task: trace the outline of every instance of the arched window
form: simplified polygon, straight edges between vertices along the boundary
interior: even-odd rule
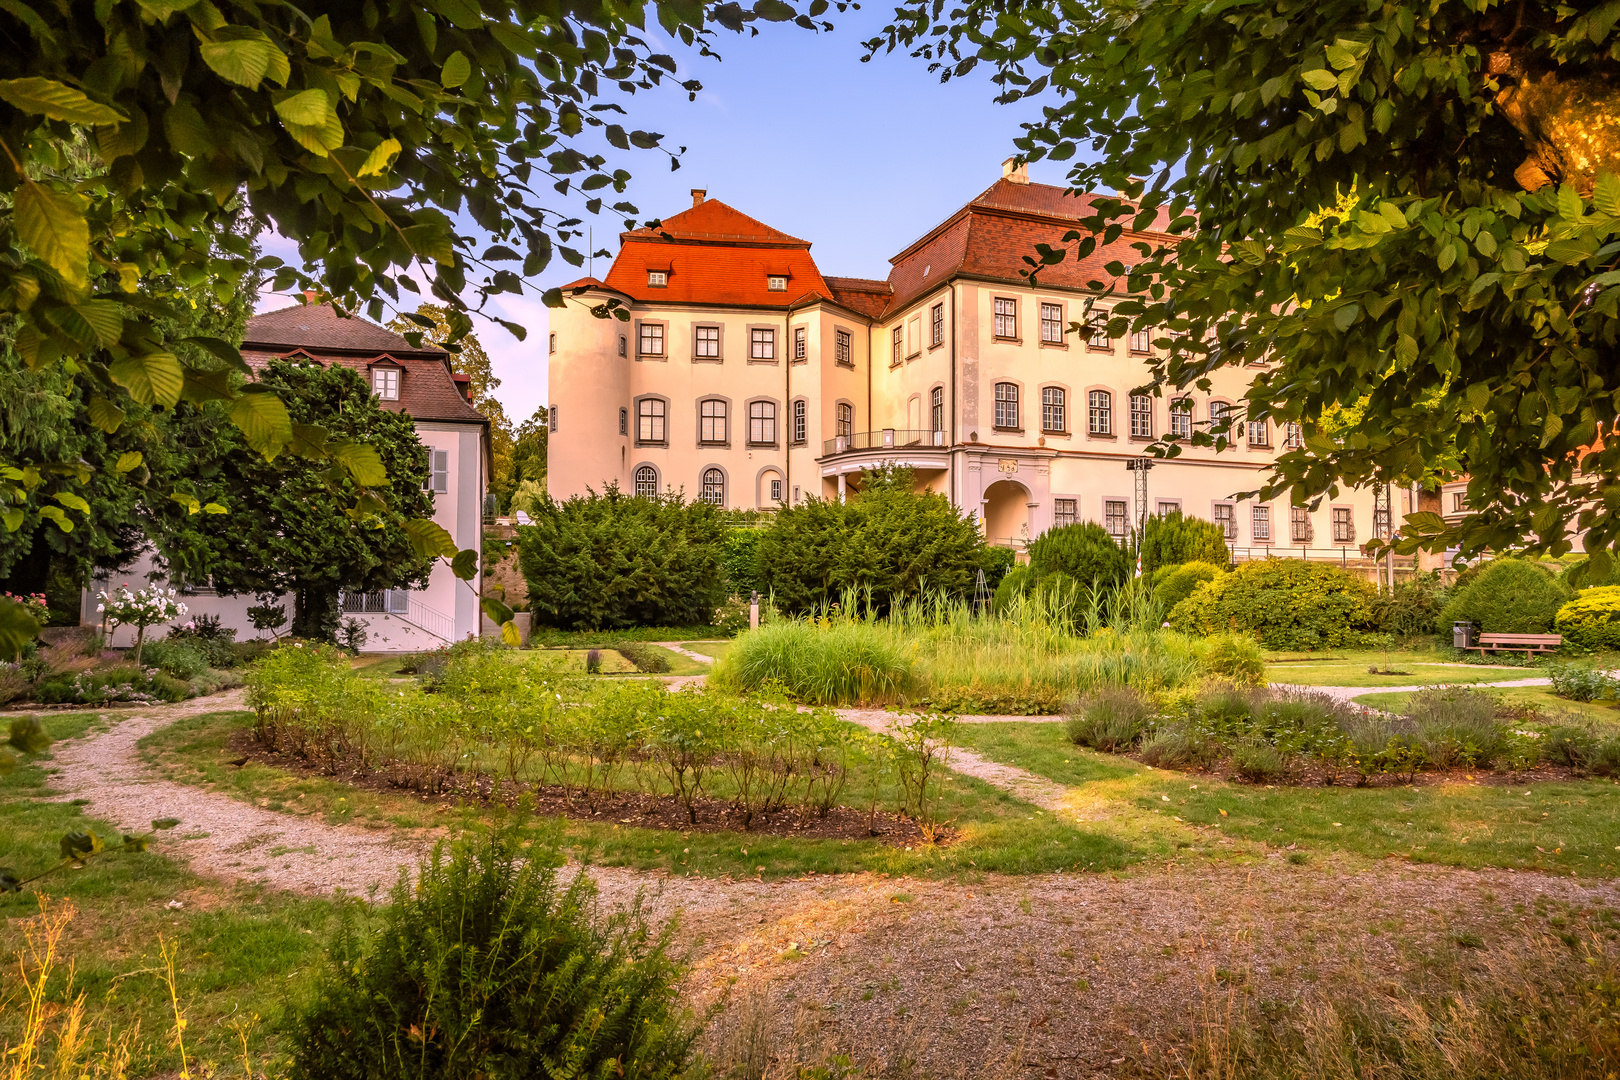
[[[634,476],[634,493],[636,497],[652,498],[658,495],[658,478],[656,469],[649,465],[643,465],[636,470]]]
[[[748,440],[751,445],[765,445],[774,446],[776,442],[776,404],[768,401],[754,401],[749,404],[749,435]]]
[[[847,403],[838,403],[836,410],[836,435],[842,437],[852,437],[854,425],[854,407]]]
[[[1042,389],[1042,430],[1046,432],[1067,432],[1066,394],[1063,389],[1056,387],[1047,387]]]
[[[795,444],[803,444],[807,438],[807,403],[802,398],[792,402],[792,439]]]
[[[1088,393],[1088,433],[1095,435],[1112,435],[1111,399],[1110,391],[1094,390]]]
[[[723,508],[725,504],[725,480],[723,472],[718,468],[710,468],[705,470],[702,476],[701,491],[701,500],[719,508]]]
[[[935,387],[931,392],[931,430],[935,432],[943,432],[945,428],[944,417],[944,392],[943,387]]]
[[[994,427],[1001,429],[1015,429],[1019,427],[1019,389],[1016,384],[1003,382],[994,385]]]

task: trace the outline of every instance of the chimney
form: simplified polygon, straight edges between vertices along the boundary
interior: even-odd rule
[[[1027,171],[1027,163],[1020,163],[1016,157],[1010,157],[1002,163],[1002,178],[1012,183],[1026,186],[1029,182]]]
[[[320,295],[318,291],[314,289],[304,289],[303,296],[306,303],[311,304],[318,302]]]
[[[692,198],[692,208],[696,208],[700,206],[704,203],[706,196],[706,189],[691,189],[690,193]]]

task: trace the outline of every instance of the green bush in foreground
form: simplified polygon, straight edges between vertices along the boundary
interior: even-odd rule
[[[1620,649],[1620,586],[1602,586],[1584,590],[1573,600],[1559,608],[1555,616],[1554,629],[1569,642],[1590,649]]]
[[[1200,561],[1194,561],[1182,564],[1160,567],[1153,577],[1153,599],[1164,611],[1169,612],[1179,603],[1192,594],[1199,585],[1215,579],[1226,571],[1226,566]]]
[[[1513,558],[1492,560],[1467,587],[1459,590],[1440,615],[1440,626],[1449,627],[1455,621],[1471,621],[1484,633],[1550,633],[1560,609],[1572,598],[1567,587],[1550,573],[1535,563]]]
[[[1028,545],[1030,565],[1037,582],[1052,574],[1061,573],[1088,588],[1095,586],[1111,588],[1124,581],[1128,568],[1127,554],[1104,528],[1094,522],[1082,522],[1050,529]]]
[[[358,934],[351,920],[339,934],[315,1001],[295,1021],[291,1074],[294,1080],[378,1080],[382,1078],[579,1077],[654,1080],[681,1075],[689,1059],[696,1028],[674,1010],[679,969],[669,955],[670,930],[655,935],[637,903],[627,912],[604,916],[594,908],[595,888],[582,872],[566,886],[559,883],[555,854],[523,845],[519,822],[454,844],[447,860],[443,842],[419,869],[415,885],[403,869],[375,934]]]
[[[1232,571],[1202,585],[1168,614],[1172,627],[1190,634],[1205,635],[1230,630],[1251,632],[1264,647],[1274,649],[1338,648],[1353,644],[1374,625],[1370,606],[1377,593],[1370,582],[1338,566],[1292,559],[1271,558],[1242,563]]]
[[[1231,560],[1224,529],[1213,522],[1176,512],[1151,516],[1146,522],[1140,549],[1143,574],[1151,574],[1162,567],[1197,562],[1213,564],[1224,568]]]

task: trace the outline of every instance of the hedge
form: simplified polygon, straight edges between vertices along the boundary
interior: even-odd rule
[[[1370,606],[1377,592],[1370,582],[1336,565],[1289,559],[1270,558],[1242,563],[1232,571],[1203,584],[1171,611],[1169,620],[1173,628],[1191,634],[1206,635],[1230,630],[1249,631],[1267,648],[1275,649],[1339,648],[1356,643],[1363,632],[1374,628]]]
[[[1560,609],[1573,597],[1568,587],[1539,565],[1518,558],[1501,558],[1486,565],[1467,587],[1458,591],[1441,613],[1439,623],[1443,629],[1458,621],[1471,621],[1484,633],[1550,633]]]
[[[1586,589],[1579,593],[1576,599],[1564,605],[1558,610],[1555,620],[1555,629],[1569,642],[1590,649],[1607,648],[1620,650],[1620,586],[1603,586]]]
[[[1159,572],[1154,575],[1153,597],[1163,610],[1168,612],[1194,592],[1200,584],[1213,580],[1226,571],[1226,564],[1217,565],[1201,561],[1194,561],[1178,565],[1161,567]]]

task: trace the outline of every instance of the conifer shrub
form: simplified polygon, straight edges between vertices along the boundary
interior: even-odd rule
[[[1144,574],[1151,574],[1162,567],[1202,562],[1224,567],[1231,561],[1223,528],[1213,522],[1176,512],[1148,517],[1142,536],[1140,555]]]
[[[1062,573],[1086,587],[1113,588],[1125,580],[1128,569],[1127,554],[1108,532],[1095,522],[1082,522],[1050,529],[1029,544],[1030,565],[1037,581],[1056,573]]]
[[[993,599],[993,607],[996,613],[1005,613],[1010,609],[1015,599],[1024,595],[1033,580],[1033,573],[1028,565],[1018,565],[1007,571],[996,587]]]
[[[1568,587],[1540,565],[1522,559],[1502,558],[1489,563],[1470,584],[1457,592],[1441,613],[1440,624],[1448,627],[1455,621],[1471,621],[1484,633],[1550,633],[1560,609],[1573,597]]]
[[[583,872],[561,883],[554,852],[524,843],[522,816],[504,827],[438,847],[418,869],[415,884],[403,869],[388,904],[376,913],[376,932],[361,934],[350,915],[334,940],[315,1000],[294,1019],[290,1076],[295,1080],[374,1080],[397,1077],[433,1078],[572,1076],[656,1080],[681,1076],[689,1061],[696,1028],[675,1008],[678,967],[669,955],[670,931],[652,931],[638,901],[626,912],[604,915],[595,908],[595,887]]]
[[[1208,635],[1229,630],[1249,632],[1267,649],[1336,648],[1354,644],[1374,626],[1371,604],[1377,592],[1371,583],[1339,566],[1294,559],[1269,558],[1242,563],[1230,572],[1203,584],[1170,612],[1169,621],[1174,628],[1193,635]]]
[[[1164,566],[1157,570],[1152,578],[1154,599],[1165,612],[1171,611],[1177,604],[1191,595],[1198,585],[1212,580],[1226,572],[1227,565],[1198,561]]]
[[[1568,642],[1589,649],[1620,649],[1620,586],[1601,586],[1583,590],[1571,601],[1559,608],[1555,617],[1554,628]]]

